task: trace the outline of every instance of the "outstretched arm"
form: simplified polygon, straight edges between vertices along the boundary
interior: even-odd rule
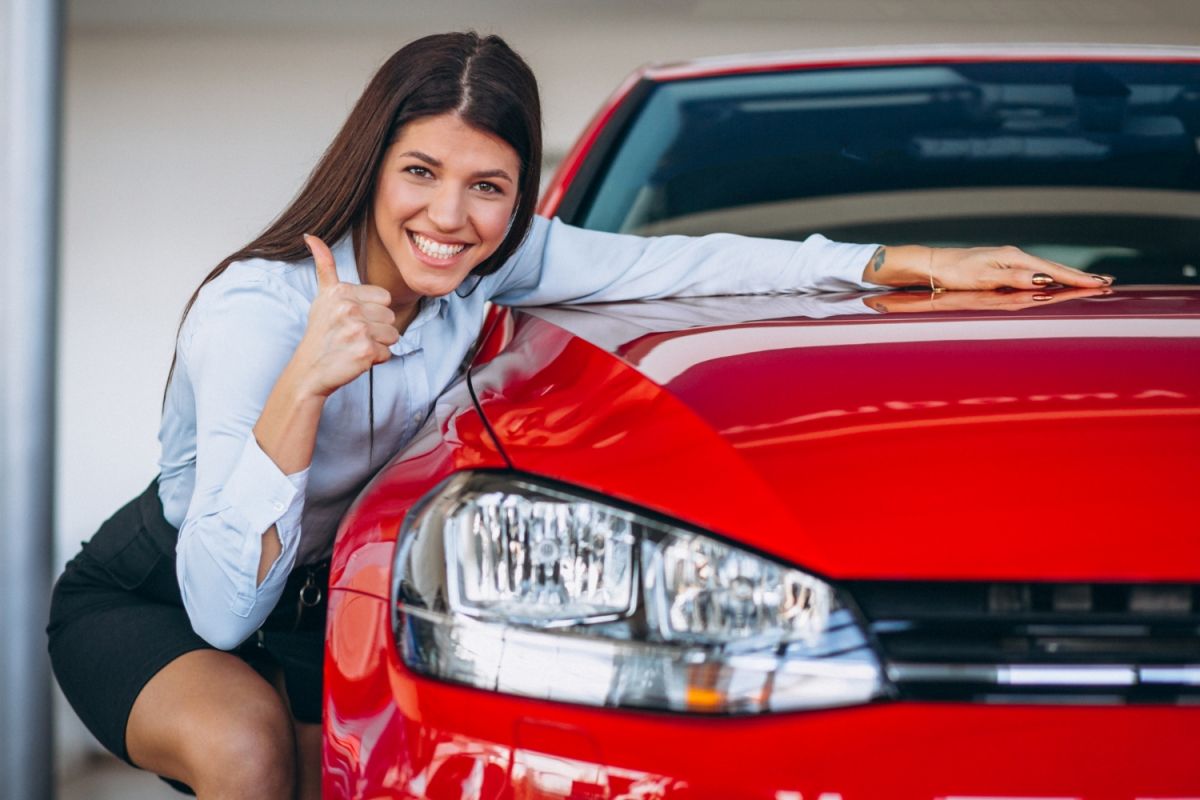
[[[877,246],[837,243],[815,234],[800,242],[720,234],[697,237],[677,236],[644,237],[587,230],[537,216],[519,251],[495,274],[485,278],[482,288],[489,297],[504,305],[610,302],[651,298],[857,290],[875,288],[863,278],[863,270]]]
[[[891,247],[838,243],[816,234],[800,242],[720,234],[697,237],[679,236],[643,237],[585,230],[560,222],[537,217],[519,251],[497,273],[484,279],[484,291],[498,302],[507,305],[607,302],[652,298],[793,292],[864,290],[887,286],[929,285],[932,264],[934,287],[949,289],[1035,288],[1056,283],[1077,287],[1108,286],[1112,278],[1095,276],[1029,255],[1016,248],[932,248],[920,246]]]

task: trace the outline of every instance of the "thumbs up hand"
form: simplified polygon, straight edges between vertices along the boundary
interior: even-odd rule
[[[314,259],[319,292],[311,305],[306,331],[293,362],[303,367],[309,389],[319,395],[326,396],[366,372],[372,365],[385,362],[392,356],[388,348],[400,338],[395,325],[396,316],[390,308],[391,296],[386,290],[373,285],[344,283],[338,278],[334,257],[328,246],[317,236],[305,235],[304,240]]]

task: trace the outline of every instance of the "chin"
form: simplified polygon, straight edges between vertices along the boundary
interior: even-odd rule
[[[413,291],[421,297],[440,297],[448,295],[454,291],[461,283],[465,278],[451,281],[442,280],[423,283],[413,287]]]

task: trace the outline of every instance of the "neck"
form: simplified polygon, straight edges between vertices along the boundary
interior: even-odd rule
[[[398,307],[393,303],[392,309],[396,316],[395,321],[395,326],[398,332],[402,334],[415,318],[419,310],[419,303],[414,302],[404,307]]]

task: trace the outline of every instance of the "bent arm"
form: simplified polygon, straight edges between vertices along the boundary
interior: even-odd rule
[[[321,405],[299,401],[290,388],[288,367],[304,329],[304,315],[260,284],[252,284],[215,288],[193,309],[180,341],[180,360],[193,387],[196,421],[196,477],[192,500],[180,529],[176,568],[184,605],[196,633],[218,648],[233,648],[259,627],[278,601],[297,551],[307,478]]]
[[[340,282],[330,248],[314,236],[305,239],[313,253],[318,290],[311,303],[265,272],[252,272],[207,288],[193,310],[178,352],[192,379],[196,422],[195,489],[178,541],[177,572],[185,607],[196,632],[217,647],[234,647],[260,626],[277,603],[297,554],[307,477],[326,397],[377,364],[387,361],[398,335],[388,293],[379,287]]]
[[[262,452],[285,474],[298,474],[307,470],[312,461],[318,427],[326,396],[312,390],[302,365],[294,355],[275,384],[253,429],[254,438]],[[278,529],[274,525],[263,534],[262,545],[257,571],[257,584],[263,583],[272,566],[277,562],[284,549]]]

